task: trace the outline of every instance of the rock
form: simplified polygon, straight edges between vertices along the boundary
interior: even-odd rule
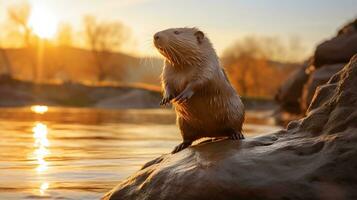
[[[316,88],[320,85],[325,83],[338,69],[349,61],[353,55],[357,53],[357,19],[349,23],[339,30],[337,36],[334,37],[318,45],[313,56],[308,63],[304,63],[297,73],[289,77],[289,79],[281,86],[276,95],[276,100],[279,104],[281,112],[276,115],[276,118],[284,123],[285,119],[284,118],[290,119],[299,116],[304,116],[310,104]]]
[[[316,88],[321,85],[327,83],[330,78],[339,71],[343,68],[344,64],[335,64],[333,65],[327,65],[317,69],[309,76],[309,79],[305,85],[303,91],[301,103],[302,110],[306,111],[310,104],[315,93]]]
[[[331,39],[324,42],[317,46],[314,57],[314,67],[318,68],[324,65],[339,63],[347,63],[354,54],[357,53],[357,19],[343,27],[338,33],[338,35]]]
[[[308,69],[313,61],[309,60],[305,62],[301,68],[296,70],[279,89],[276,95],[275,94],[275,99],[279,104],[283,110],[288,112],[297,114],[301,113],[301,108],[300,103],[304,86],[308,79],[309,78]]]
[[[357,54],[344,69],[328,81],[328,85],[336,85],[330,90],[333,94],[327,94],[321,89],[313,99],[320,100],[308,113],[305,118],[290,123],[287,129],[272,134],[240,141],[223,140],[192,146],[176,154],[166,154],[146,164],[141,170],[122,182],[102,198],[106,200],[138,200],[161,200],[172,199],[197,200],[272,199],[357,199],[357,75]]]

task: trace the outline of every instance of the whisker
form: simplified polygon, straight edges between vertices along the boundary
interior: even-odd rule
[[[180,55],[177,50],[170,45],[169,44],[168,48],[175,60],[177,64],[179,64],[181,59],[180,59],[179,55],[180,57]]]

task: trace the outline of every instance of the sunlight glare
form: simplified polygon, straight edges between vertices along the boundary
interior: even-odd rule
[[[57,31],[57,28],[58,22],[56,18],[50,10],[42,5],[35,4],[33,7],[29,20],[29,25],[33,30],[33,32],[41,38],[49,39],[50,38],[54,37]]]
[[[49,187],[49,183],[47,182],[43,182],[40,186],[39,190],[41,195],[44,195],[46,191]]]
[[[47,112],[48,110],[48,106],[40,105],[33,105],[35,106],[31,106],[31,111],[38,114],[43,114]]]
[[[48,164],[45,158],[50,152],[49,151],[47,148],[49,146],[49,142],[47,137],[47,133],[48,133],[47,127],[45,124],[38,122],[37,122],[35,126],[33,128],[33,136],[35,139],[34,146],[36,147],[36,151],[35,149],[34,154],[38,164],[38,166],[36,169],[36,170],[38,173],[46,171],[47,169]]]

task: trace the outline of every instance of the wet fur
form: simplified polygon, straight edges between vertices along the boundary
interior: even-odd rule
[[[155,45],[166,58],[161,78],[164,91],[164,103],[172,102],[175,107],[177,115],[177,120],[184,142],[180,145],[184,148],[190,145],[193,141],[203,137],[214,137],[231,136],[236,133],[241,134],[244,117],[244,106],[239,96],[231,85],[225,74],[223,69],[220,64],[216,53],[209,40],[205,35],[200,41],[195,34],[199,30],[195,28],[184,28],[182,29],[170,29],[157,33],[163,38],[164,42],[156,44]],[[187,94],[187,98],[183,100],[181,98],[177,102],[177,97],[186,96],[181,94]],[[175,35],[175,30],[179,30],[181,34]]]

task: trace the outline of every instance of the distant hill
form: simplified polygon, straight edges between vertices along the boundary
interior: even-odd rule
[[[97,71],[93,55],[89,50],[65,46],[55,47],[48,46],[44,48],[41,74],[42,79],[45,80],[71,82],[95,82],[97,79]],[[106,81],[127,82],[145,82],[153,84],[157,84],[159,83],[158,79],[162,65],[162,60],[155,58],[140,58],[117,52],[113,52],[108,54],[106,62],[105,71],[107,72]],[[11,68],[12,75],[16,78],[24,80],[32,80],[34,72],[36,66],[41,66],[38,63],[39,54],[37,49],[33,48],[18,48],[16,49],[3,49],[0,52],[5,52],[6,55]],[[6,71],[5,69],[6,61],[4,56],[0,56],[0,71]]]
[[[42,105],[59,106],[80,107],[115,108],[159,108],[159,104],[161,97],[160,87],[141,84],[120,84],[113,86],[92,86],[76,83],[54,84],[52,83],[36,84],[32,82],[13,79],[7,76],[0,75],[0,107],[29,106],[38,104]]]
[[[50,46],[46,46],[43,51],[42,74],[40,75],[45,82],[70,82],[85,83],[90,85],[97,82],[97,71],[94,56],[90,50],[65,46],[56,47]],[[105,82],[114,83],[143,83],[155,85],[160,85],[159,77],[162,69],[163,60],[158,58],[137,57],[118,52],[113,52],[108,54],[105,67],[106,75]],[[6,61],[1,52],[5,52],[11,67],[12,76],[17,79],[22,80],[32,81],[35,68],[38,64],[39,53],[37,49],[33,48],[18,48],[16,49],[0,49],[0,74],[5,72]],[[271,65],[278,69],[287,73],[294,70],[298,65],[294,63],[285,63],[273,61],[268,61]]]

